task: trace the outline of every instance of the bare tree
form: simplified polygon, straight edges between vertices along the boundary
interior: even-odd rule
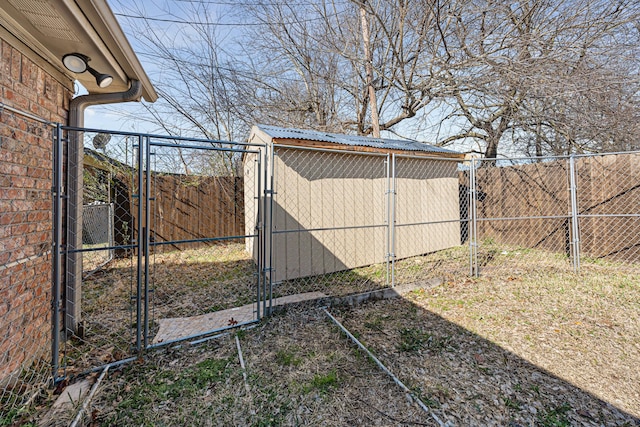
[[[436,85],[440,83],[434,73],[435,58],[442,40],[438,35],[438,2],[415,3],[403,1],[383,0],[372,2],[336,2],[328,0],[318,0],[304,5],[278,2],[252,3],[247,6],[255,18],[265,24],[266,32],[262,28],[252,34],[254,52],[264,52],[264,58],[256,64],[270,76],[282,76],[291,71],[290,78],[297,78],[301,83],[297,86],[284,82],[281,78],[265,79],[264,86],[275,104],[261,106],[268,111],[274,108],[276,112],[305,112],[316,118],[315,122],[304,122],[314,127],[354,131],[360,134],[372,134],[372,127],[368,112],[370,104],[370,85],[375,93],[381,130],[389,130],[399,123],[414,116],[435,98]],[[364,53],[361,26],[363,12],[369,25],[370,38],[367,44],[371,49],[371,58]],[[302,90],[296,97],[297,103],[291,101],[289,94],[291,87]],[[371,78],[367,80],[367,66],[371,67]]]
[[[152,121],[166,134],[220,141],[235,141],[244,139],[249,127],[248,121],[244,120],[237,107],[237,78],[235,70],[228,63],[228,56],[223,47],[227,36],[218,25],[220,16],[201,2],[186,2],[165,9],[160,23],[152,18],[137,20],[135,25],[137,39],[143,48],[141,55],[154,65],[151,75],[160,98],[158,102],[145,105],[148,115],[146,119]],[[173,161],[179,160],[184,174],[204,173],[220,175],[239,174],[238,155],[231,152],[213,155],[195,154],[180,149],[172,153]],[[133,3],[132,17],[148,17],[144,2]],[[176,167],[168,164],[164,166],[175,171]]]
[[[212,14],[210,2],[184,1],[172,32],[148,19],[139,31],[149,57],[156,60],[159,68],[152,76],[164,101],[149,109],[151,115],[167,132],[196,134],[215,139],[242,139],[253,122],[371,135],[370,93],[375,93],[380,130],[463,149],[475,143],[487,157],[496,157],[499,153],[536,155],[637,148],[640,71],[639,3],[634,0],[528,0],[517,2],[502,0],[378,0],[246,1],[235,8],[237,26],[223,34],[220,24],[220,4]],[[368,25],[370,58],[363,49],[362,12]],[[142,1],[136,13],[145,16]]]
[[[459,130],[440,141],[443,146],[459,139],[470,138],[482,141],[485,157],[496,158],[500,144],[509,144],[511,153],[523,144],[527,152],[532,143],[536,154],[569,152],[590,146],[601,150],[607,139],[601,132],[622,110],[609,108],[616,97],[620,102],[624,96],[618,83],[637,86],[637,75],[628,75],[611,67],[612,60],[625,51],[626,66],[637,69],[637,56],[628,56],[628,45],[615,41],[624,34],[627,41],[638,16],[638,6],[632,1],[577,0],[561,2],[545,0],[532,0],[515,3],[495,0],[467,1],[463,0],[450,8],[449,13],[455,20],[453,32],[446,34],[448,53],[453,59],[445,71],[447,83],[455,103],[446,119],[457,125]],[[625,116],[638,106],[627,102]]]

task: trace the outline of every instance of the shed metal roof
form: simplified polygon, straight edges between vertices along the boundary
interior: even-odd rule
[[[459,155],[460,153],[450,150],[415,141],[394,139],[378,138],[331,133],[320,131],[285,128],[261,124],[256,126],[274,139],[293,139],[326,142],[353,146],[368,147],[385,150],[398,150],[418,152],[439,153],[454,154]]]

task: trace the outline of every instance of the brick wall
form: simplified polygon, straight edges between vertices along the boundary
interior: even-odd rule
[[[4,382],[39,357],[49,357],[50,339],[52,216],[52,127],[8,110],[0,108],[0,383]],[[2,103],[9,106],[53,122],[66,123],[71,93],[68,82],[60,82],[39,65],[37,57],[15,42],[0,38],[0,93]]]

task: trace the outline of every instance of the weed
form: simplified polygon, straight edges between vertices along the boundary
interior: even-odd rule
[[[306,393],[307,393],[314,389],[324,393],[330,389],[338,385],[339,382],[337,372],[335,369],[333,369],[324,375],[316,374],[310,384],[303,388]]]
[[[446,336],[438,337],[431,336],[428,341],[428,347],[433,350],[438,351],[443,351],[452,346],[452,341],[450,336]]]
[[[413,328],[404,328],[400,331],[400,335],[401,341],[399,347],[400,350],[406,352],[416,352],[422,349],[425,343],[432,337],[430,334],[422,332],[421,330]]]
[[[416,352],[426,347],[435,352],[439,352],[451,347],[451,336],[446,336],[438,337],[414,328],[405,328],[400,331],[401,341],[399,347],[400,350],[406,352]]]
[[[515,410],[519,410],[521,409],[520,402],[514,399],[508,398],[510,397],[506,397],[502,399],[504,403],[507,408]]]
[[[229,373],[228,367],[230,361],[227,359],[209,359],[199,363],[193,368],[187,371],[184,375],[189,377],[197,387],[204,387],[212,383],[221,381],[227,377]]]
[[[120,424],[126,420],[132,424],[141,425],[154,425],[146,423],[144,409],[155,406],[160,402],[164,402],[168,400],[191,399],[201,391],[210,387],[212,383],[221,382],[230,376],[230,359],[207,359],[190,368],[178,373],[159,370],[148,375],[147,379],[133,384],[129,391],[122,392],[119,397],[121,399],[117,405],[117,414],[115,419],[110,419],[107,423],[116,425]]]
[[[411,386],[412,393],[424,403],[427,407],[432,408],[439,408],[441,405],[441,400],[446,401],[451,397],[451,393],[448,388],[440,384],[436,384],[434,388],[430,388],[425,390],[420,386]]]
[[[2,414],[0,418],[0,426],[8,426],[13,425],[15,420],[17,419],[19,414],[19,410],[16,408],[12,409],[6,413]]]
[[[364,327],[365,327],[372,330],[381,331],[383,330],[383,320],[381,316],[376,316],[373,320],[364,322]]]
[[[482,372],[484,374],[489,376],[491,373],[490,369],[487,367],[482,366],[478,366],[478,370]]]
[[[494,239],[490,237],[488,238],[487,238],[482,241],[482,245],[486,245],[487,246],[491,245],[495,245],[495,239]]]
[[[276,362],[282,366],[297,366],[301,364],[302,360],[301,358],[297,357],[296,358],[295,349],[282,349],[277,352],[275,358],[276,358]]]
[[[571,423],[567,416],[567,412],[572,408],[566,403],[565,403],[540,415],[539,418],[539,422],[542,427],[569,427]]]
[[[540,396],[540,389],[538,385],[533,385],[529,388],[538,396]]]

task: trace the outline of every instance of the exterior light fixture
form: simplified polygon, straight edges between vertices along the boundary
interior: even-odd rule
[[[62,61],[65,67],[70,71],[77,74],[83,73],[87,71],[95,77],[97,85],[101,88],[107,88],[113,81],[113,77],[107,74],[100,73],[88,65],[90,58],[85,55],[77,53],[72,53],[63,56]]]

